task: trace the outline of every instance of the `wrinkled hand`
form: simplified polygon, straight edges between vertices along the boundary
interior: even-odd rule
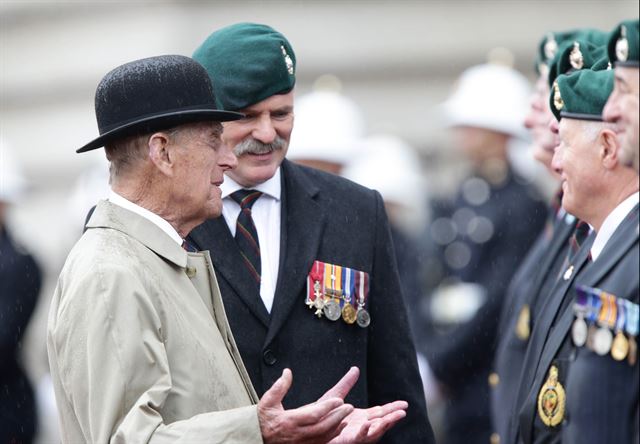
[[[348,425],[342,421],[355,410],[352,405],[344,404],[343,398],[334,396],[324,396],[316,402],[296,409],[284,410],[282,400],[292,385],[292,374],[289,369],[285,369],[282,375],[264,395],[258,404],[258,416],[262,436],[265,444],[280,443],[302,443],[306,444],[327,443],[337,436]]]
[[[403,401],[395,401],[381,406],[377,406],[366,409],[356,409],[342,421],[347,424],[338,437],[331,440],[329,444],[365,444],[374,443],[381,439],[383,435],[399,421],[406,416],[407,402]]]
[[[366,409],[356,409],[342,421],[346,426],[342,431],[339,436],[330,441],[330,444],[367,444],[377,442],[389,429],[406,416],[406,410],[408,407],[408,403],[404,401],[396,401],[381,406],[377,406]],[[352,367],[339,382],[321,397],[318,402],[328,399],[337,397],[341,399],[345,398],[357,381],[359,376],[359,369],[356,367]]]

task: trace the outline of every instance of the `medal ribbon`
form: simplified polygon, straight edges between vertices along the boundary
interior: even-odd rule
[[[616,300],[615,296],[605,292],[601,292],[600,297],[602,303],[598,318],[598,323],[603,326],[606,326],[610,328],[614,327],[616,323],[617,313],[617,307]]]
[[[340,298],[341,291],[342,275],[342,267],[331,264],[326,264],[330,266],[325,267],[324,279],[325,283],[325,291],[324,293],[332,298]]]
[[[600,309],[602,302],[599,296],[588,292],[587,297],[588,310],[587,313],[587,320],[591,323],[595,323],[596,319],[597,319],[597,315]]]
[[[354,270],[345,267],[342,276],[343,276],[343,280],[344,296],[341,300],[341,307],[344,307],[345,304],[353,304],[352,300],[352,296],[354,293],[354,286],[355,282],[354,275]]]
[[[307,281],[308,285],[307,301],[315,301],[316,297],[315,290],[315,283],[320,281],[321,287],[323,282],[324,263],[320,261],[314,261],[311,272],[309,273]],[[321,294],[323,293],[322,287],[320,290]]]
[[[618,315],[617,318],[615,328],[617,332],[624,331],[624,327],[626,320],[626,305],[623,299],[616,298],[617,310]]]
[[[582,317],[586,314],[588,309],[587,306],[587,300],[588,298],[586,293],[577,289],[577,293],[574,305],[574,312]]]
[[[640,306],[628,300],[624,300],[626,311],[626,324],[625,329],[628,334],[633,337],[637,336],[640,328]]]

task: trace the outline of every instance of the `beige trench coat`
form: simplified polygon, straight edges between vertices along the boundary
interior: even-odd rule
[[[228,324],[208,252],[188,254],[158,227],[141,216],[106,201],[101,201],[87,225],[88,229],[69,254],[59,279],[50,310],[47,337],[49,360],[60,417],[62,439],[64,443],[197,443],[261,443],[256,404],[258,400],[242,362]]]

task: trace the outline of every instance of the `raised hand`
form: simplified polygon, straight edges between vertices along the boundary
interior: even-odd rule
[[[296,409],[285,410],[281,402],[292,384],[292,374],[289,369],[285,369],[282,375],[263,396],[258,405],[258,415],[262,436],[265,444],[282,443],[319,444],[328,442],[337,436],[348,425],[342,421],[355,410],[352,405],[344,404],[343,397],[325,396],[316,402]]]

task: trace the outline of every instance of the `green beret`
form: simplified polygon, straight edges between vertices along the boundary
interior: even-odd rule
[[[556,56],[562,44],[567,41],[572,41],[579,38],[590,42],[596,45],[606,45],[608,34],[596,29],[588,28],[582,28],[561,32],[549,32],[539,41],[536,63],[536,72],[540,75],[546,75],[547,70]]]
[[[563,42],[557,54],[554,58],[549,67],[548,82],[551,87],[559,74],[567,74],[574,71],[582,69],[591,69],[594,64],[606,57],[606,48],[603,44],[597,45],[586,39],[579,38]]]
[[[638,68],[640,66],[639,59],[640,46],[639,29],[639,19],[624,21],[618,25],[610,35],[608,43],[608,50],[609,60],[616,66],[622,66]]]
[[[558,122],[563,117],[582,120],[602,121],[602,112],[609,96],[613,90],[614,76],[613,70],[609,69],[596,71],[591,69],[584,69],[568,74],[561,74],[554,82],[550,97],[550,107]]]
[[[292,47],[284,36],[269,26],[251,23],[239,23],[221,29],[211,34],[193,54],[193,58],[205,67],[212,81],[218,107],[230,111],[237,111],[264,100],[273,95],[286,93],[294,89],[296,60]]]

